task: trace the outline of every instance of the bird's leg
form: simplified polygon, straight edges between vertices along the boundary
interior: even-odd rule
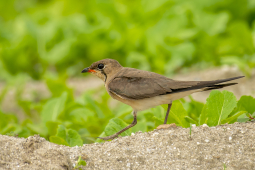
[[[169,104],[168,103],[168,108],[166,114],[164,122],[164,124],[167,124],[167,121],[168,117],[172,104],[173,103]]]
[[[166,129],[171,127],[174,128],[176,127],[176,124],[175,123],[169,124],[167,124],[167,121],[168,117],[172,104],[168,104],[168,108],[166,114],[164,122],[164,124],[158,126],[157,129]]]
[[[122,134],[121,133],[134,126],[137,124],[137,111],[133,111],[134,119],[132,123],[123,129],[116,133],[110,136],[104,137],[97,137],[100,139],[106,140],[110,140],[115,138],[119,136],[118,135]]]

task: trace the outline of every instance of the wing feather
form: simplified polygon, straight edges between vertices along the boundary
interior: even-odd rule
[[[176,93],[191,90],[197,89],[201,89],[205,87],[209,87],[212,89],[222,88],[224,84],[218,84],[220,83],[236,79],[243,77],[243,76],[226,79],[211,81],[176,81],[156,73],[129,68],[123,68],[118,74],[109,84],[108,87],[110,91],[124,98],[129,99],[139,99],[148,98],[160,95],[163,95],[171,93]]]

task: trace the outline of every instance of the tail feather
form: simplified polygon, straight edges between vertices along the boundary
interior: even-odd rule
[[[234,77],[226,79],[223,79],[211,81],[202,81],[198,83],[198,84],[187,88],[183,88],[172,90],[171,94],[172,93],[177,93],[185,91],[195,90],[197,89],[201,89],[201,91],[206,91],[215,89],[219,89],[224,87],[234,85],[239,83],[230,83],[220,84],[222,83],[233,80],[245,77],[246,76],[240,76],[238,77]]]
[[[226,79],[223,79],[211,81],[202,81],[197,85],[201,85],[201,86],[205,85],[209,86],[207,85],[213,85],[225,82],[230,81],[237,79],[239,79],[244,77],[246,76],[237,76],[239,77],[234,77]]]
[[[224,87],[231,86],[239,83],[227,83],[225,84],[221,84],[210,86],[207,87],[202,90],[205,91],[216,89],[219,89]]]

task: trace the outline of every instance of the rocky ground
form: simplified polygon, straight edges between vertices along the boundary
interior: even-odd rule
[[[87,144],[80,147],[70,147],[53,144],[38,136],[32,136],[26,139],[0,135],[0,169],[25,169],[29,170],[34,169],[38,170],[47,169],[55,170],[66,169],[73,169],[80,155],[88,164],[80,168],[85,169],[111,169],[115,170],[126,169],[145,169],[147,170],[152,169],[197,170],[213,169],[217,170],[221,169],[234,170],[250,170],[255,169],[255,127],[253,122],[248,123],[237,123],[229,125],[225,125],[214,127],[201,126],[192,128],[192,132],[190,137],[189,129],[185,129],[180,127],[173,127],[169,129],[155,130],[148,133],[137,133],[130,136],[118,138],[112,141],[98,144]]]
[[[0,169],[73,169],[79,156],[81,156],[88,164],[81,169],[177,169],[196,169],[225,169],[230,170],[235,169],[240,170],[255,169],[255,129],[253,121],[248,123],[237,123],[229,125],[224,125],[216,127],[208,127],[204,126],[192,128],[191,138],[188,130],[180,127],[173,127],[169,129],[155,130],[148,133],[137,133],[127,137],[121,137],[112,141],[99,144],[84,145],[83,147],[72,147],[60,146],[49,142],[38,136],[32,136],[26,139],[0,135]],[[174,79],[183,80],[210,80],[233,77],[243,74],[234,67],[222,67],[199,72],[184,74],[173,77]],[[244,78],[237,81],[239,84],[225,89],[231,91],[236,95],[238,99],[243,95],[250,95],[255,96],[255,73],[249,78]],[[69,86],[74,87],[76,96],[89,88],[103,85],[101,80],[91,77],[87,79],[73,79],[68,82]],[[26,86],[24,97],[29,99],[29,94],[34,91],[46,97],[50,95],[44,83],[30,82]],[[19,113],[18,107],[13,103],[15,94],[10,90],[2,103],[2,109],[5,111]],[[209,96],[209,91],[192,95],[196,100],[203,101]],[[0,83],[0,90],[4,87]]]

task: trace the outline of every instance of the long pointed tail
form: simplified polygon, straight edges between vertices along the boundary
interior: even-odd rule
[[[234,77],[226,79],[223,79],[211,81],[202,81],[198,83],[198,84],[191,87],[179,89],[173,90],[172,94],[173,93],[177,93],[185,91],[195,90],[197,89],[201,89],[201,91],[205,91],[209,90],[218,89],[229,86],[234,85],[239,83],[230,83],[220,84],[228,81],[236,80],[234,79],[239,79],[244,77],[246,76],[237,76],[239,77]]]

